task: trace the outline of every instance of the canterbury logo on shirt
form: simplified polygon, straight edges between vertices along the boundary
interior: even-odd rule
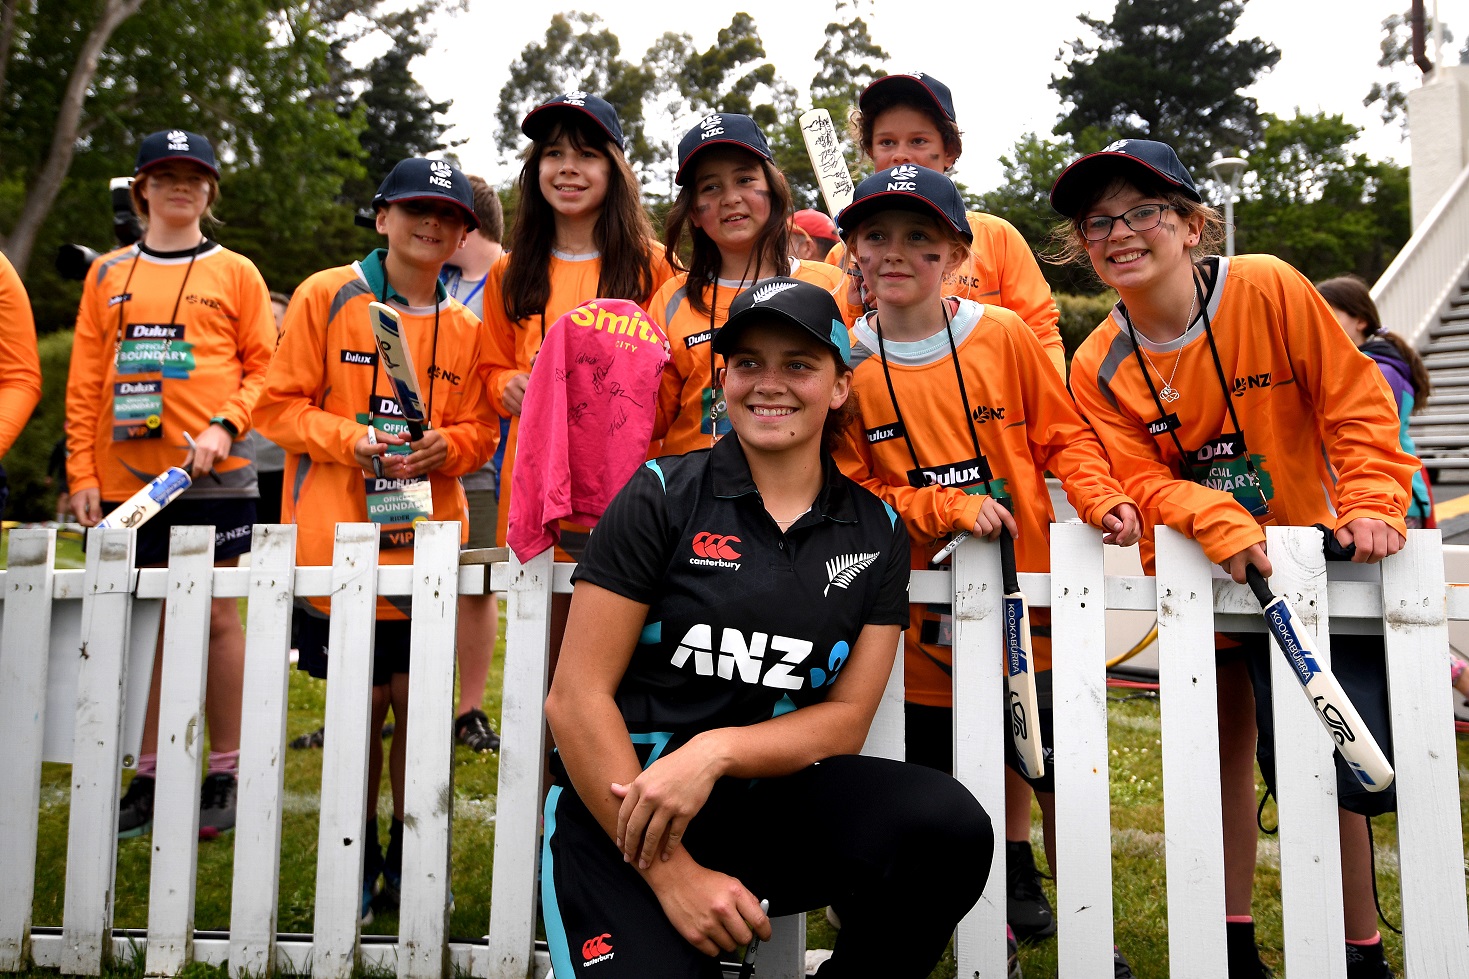
[[[583,967],[594,965],[614,958],[614,953],[612,947],[608,942],[611,933],[603,933],[595,937],[589,939],[583,943],[582,952],[584,959]]]
[[[755,632],[747,638],[738,630],[724,627],[716,655],[712,634],[713,626],[706,624],[696,624],[689,629],[679,643],[670,661],[673,667],[682,669],[692,661],[695,674],[702,676],[718,676],[722,679],[786,690],[800,690],[805,682],[793,672],[808,656],[815,646],[811,641]],[[767,650],[773,659],[779,654],[778,662],[766,663]]]
[[[735,562],[743,555],[732,546],[742,542],[738,536],[714,534],[707,532],[698,532],[691,541],[691,548],[696,556],[688,561],[692,565],[739,569],[740,564]]]
[[[686,349],[691,349],[696,346],[709,342],[712,338],[714,334],[714,330],[707,330],[690,336],[685,339]]]
[[[1271,376],[1270,371],[1233,379],[1232,396],[1240,397],[1251,389],[1263,389],[1271,386]]]
[[[898,421],[888,425],[879,426],[865,431],[866,438],[870,445],[901,437],[905,434],[903,425]]]

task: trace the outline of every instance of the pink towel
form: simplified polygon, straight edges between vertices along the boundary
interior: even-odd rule
[[[622,300],[594,299],[561,316],[548,330],[533,367],[522,405],[506,541],[524,563],[559,540],[558,521],[564,519],[589,527],[594,526],[608,504],[644,460],[651,440],[660,376],[670,356],[666,332],[637,304]]]

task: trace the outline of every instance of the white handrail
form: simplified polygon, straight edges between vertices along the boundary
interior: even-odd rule
[[[1420,347],[1443,305],[1469,266],[1469,167],[1466,167],[1371,288],[1371,295],[1378,307],[1383,324],[1401,336],[1412,346]]]

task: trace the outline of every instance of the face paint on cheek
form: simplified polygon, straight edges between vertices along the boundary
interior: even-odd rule
[[[940,262],[942,257],[939,253],[924,253],[920,256],[926,263],[935,264]]]
[[[708,213],[711,209],[712,205],[708,203],[703,203],[695,206],[694,211],[696,215],[702,216]]]

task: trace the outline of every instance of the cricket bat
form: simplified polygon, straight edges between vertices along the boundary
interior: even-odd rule
[[[391,307],[381,302],[374,301],[369,304],[369,313],[376,342],[392,386],[393,394],[403,413],[411,442],[422,440],[424,431],[429,425],[426,417],[410,350],[402,335],[400,314]]]
[[[187,471],[178,467],[170,467],[107,515],[96,525],[96,529],[138,528],[172,502],[192,485],[192,480]]]
[[[841,153],[841,145],[829,112],[822,107],[800,114],[799,122],[808,155],[819,184],[829,214],[835,218],[853,199],[854,186],[849,169]]]
[[[1274,596],[1261,572],[1251,564],[1246,569],[1247,582],[1261,604],[1270,633],[1291,665],[1318,717],[1334,740],[1337,751],[1367,791],[1376,792],[1386,789],[1392,782],[1395,774],[1385,755],[1333,674],[1319,663],[1312,640],[1285,598]]]
[[[1003,619],[1006,661],[1007,705],[1011,739],[1025,776],[1034,779],[1044,776],[1044,755],[1039,723],[1038,701],[1031,652],[1031,638],[1026,597],[1019,587],[1013,539],[1007,529],[1000,537],[1004,612]]]

